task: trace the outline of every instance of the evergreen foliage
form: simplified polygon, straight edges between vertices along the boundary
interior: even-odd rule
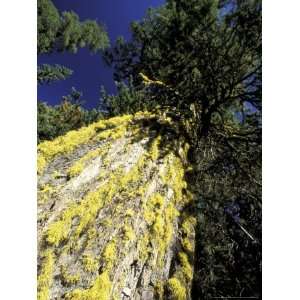
[[[37,71],[37,80],[39,84],[49,84],[56,81],[63,80],[72,75],[73,71],[65,67],[60,65],[55,64],[57,65],[52,66],[48,64],[43,64],[40,66],[38,66]]]
[[[37,45],[38,54],[46,53],[50,53],[54,51],[60,51],[58,52],[69,51],[75,54],[78,50],[78,48],[87,47],[92,51],[96,52],[104,49],[109,46],[109,40],[107,34],[102,25],[99,25],[96,21],[88,20],[80,22],[78,15],[72,11],[68,12],[63,12],[61,15],[55,7],[51,0],[38,0],[38,41]]]
[[[44,140],[51,140],[66,133],[71,130],[78,129],[82,127],[92,123],[98,120],[103,117],[101,112],[97,109],[87,110],[82,107],[83,101],[81,98],[82,94],[73,88],[70,94],[66,96],[62,97],[62,101],[59,105],[51,106],[44,102],[38,101],[37,105],[38,109],[37,116],[38,116],[37,123],[37,127],[38,143]]]
[[[124,113],[129,114],[139,111],[143,111],[145,109],[149,109],[149,105],[145,104],[144,100],[145,96],[144,91],[140,91],[136,89],[133,85],[132,78],[130,78],[128,85],[123,82],[116,82],[117,91],[117,95],[109,95],[103,86],[101,87],[100,96],[100,102],[104,105],[106,112],[107,116],[116,116]]]
[[[114,66],[115,71],[114,76],[116,81],[126,81],[132,75],[135,86],[139,87],[143,81],[140,74],[145,74],[148,78],[165,83],[165,97],[156,97],[157,103],[171,106],[195,115],[195,122],[200,135],[206,135],[214,114],[222,116],[229,109],[238,109],[237,104],[240,104],[239,110],[244,110],[243,104],[247,102],[256,108],[260,107],[261,58],[260,7],[259,1],[223,1],[222,5],[217,1],[208,0],[204,1],[189,1],[169,0],[165,6],[157,10],[150,10],[146,18],[141,23],[132,23],[133,40],[126,43],[123,39],[119,39],[113,50],[106,52],[106,61]]]

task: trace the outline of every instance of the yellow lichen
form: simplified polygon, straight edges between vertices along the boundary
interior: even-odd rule
[[[85,290],[81,289],[74,289],[76,290],[70,292],[66,295],[66,299],[71,300],[109,300],[110,295],[112,287],[112,284],[110,280],[109,275],[107,271],[105,271],[100,275],[98,276],[91,287]]]
[[[152,228],[154,233],[158,240],[159,241],[161,241],[160,238],[164,233],[164,217],[161,215],[156,215],[156,217]]]
[[[79,175],[82,171],[83,170],[86,163],[87,162],[92,159],[93,159],[98,156],[102,157],[106,155],[109,150],[111,143],[107,143],[103,146],[101,146],[101,147],[94,150],[90,151],[73,164],[68,171],[69,176],[72,177]]]
[[[55,191],[55,189],[49,184],[47,184],[41,188],[39,192],[38,190],[38,202],[39,204],[43,204],[47,202],[49,198]]]
[[[173,203],[169,203],[165,210],[165,215],[166,225],[165,229],[164,238],[167,244],[169,244],[172,238],[173,234],[173,224],[174,220],[179,214],[178,210],[176,209]]]
[[[37,173],[41,175],[43,172],[45,168],[47,163],[45,158],[42,156],[38,156],[37,161]]]
[[[90,227],[87,231],[87,243],[86,248],[87,248],[91,247],[94,241],[97,237],[99,234],[95,228],[96,227]]]
[[[52,249],[48,249],[41,255],[42,257],[42,262],[43,262],[41,271],[38,277],[38,291],[37,296],[38,300],[48,300],[49,298],[49,291],[51,287],[53,279],[52,275],[54,266],[54,256],[53,251]]]
[[[111,140],[115,140],[124,136],[126,132],[127,128],[126,129],[126,124],[124,125],[122,127],[122,125],[114,129],[108,130],[102,132],[97,135],[96,135],[95,139],[102,140],[109,139]]]
[[[180,251],[179,256],[180,263],[182,267],[182,271],[186,279],[190,282],[193,277],[193,270],[188,258],[187,254],[183,252],[181,252]]]
[[[191,216],[189,216],[185,218],[181,226],[183,235],[185,236],[182,241],[182,245],[185,250],[189,252],[193,252],[194,250],[194,243],[192,242],[194,238],[194,228],[196,224],[196,218]]]
[[[182,224],[182,228],[184,233],[187,235],[189,235],[193,229],[196,224],[196,222],[197,222],[195,217],[190,216],[186,218]]]
[[[164,198],[158,193],[154,193],[150,198],[144,205],[144,217],[148,224],[151,225],[155,220],[157,212],[159,214],[164,202]]]
[[[150,249],[149,246],[149,234],[145,233],[138,241],[138,243],[137,247],[139,250],[139,256],[142,261],[145,261],[148,257]]]
[[[75,231],[75,237],[79,237],[82,231],[87,227],[90,222],[94,220],[98,212],[103,206],[105,202],[105,195],[107,191],[105,187],[106,186],[101,186],[100,188],[95,191],[89,193],[79,205],[77,209],[75,212],[79,217],[80,215],[80,221]]]
[[[96,272],[99,268],[99,264],[97,260],[89,254],[85,254],[82,258],[82,263],[85,271],[90,272]]]
[[[67,285],[68,286],[73,285],[79,282],[80,278],[80,275],[78,274],[70,274],[67,270],[66,266],[61,266],[61,277],[63,285]]]
[[[174,277],[168,280],[168,286],[170,290],[172,297],[171,299],[176,300],[185,300],[187,299],[186,294],[186,290],[185,288],[177,278]]]
[[[182,242],[182,245],[185,251],[187,251],[192,252],[194,249],[193,245],[189,239],[188,238],[184,238]]]
[[[152,207],[156,207],[161,208],[163,205],[165,200],[164,199],[159,193],[156,193],[150,198],[149,203]]]
[[[101,222],[103,226],[107,228],[107,227],[111,227],[113,223],[112,219],[108,218],[105,219]]]
[[[153,211],[147,210],[145,211],[144,212],[144,218],[149,225],[153,223],[155,219],[155,213]]]
[[[131,115],[125,115],[121,116],[118,116],[108,119],[104,121],[106,128],[116,127],[117,126],[128,122],[132,120],[133,118],[133,116]]]
[[[39,144],[38,147],[39,154],[48,161],[54,157],[59,154],[65,154],[69,153],[75,149],[79,145],[87,142],[95,133],[95,126],[91,124],[91,126],[83,128],[77,131],[75,130],[69,131],[65,136],[59,137],[51,141],[46,141]]]
[[[159,148],[161,140],[161,136],[158,136],[154,141],[150,149],[149,154],[149,155],[153,161],[156,161],[159,157]]]
[[[135,234],[133,228],[128,225],[124,225],[123,229],[124,237],[126,241],[131,241],[135,239]]]
[[[173,232],[173,219],[179,214],[171,202],[165,208],[164,205],[166,200],[160,193],[154,193],[150,198],[144,205],[144,217],[146,221],[151,227],[151,232],[153,241],[155,242],[158,248],[158,262],[160,265],[163,263],[163,259],[165,255],[166,250],[172,238]]]
[[[73,165],[71,167],[68,171],[68,175],[71,177],[74,177],[80,174],[82,171],[84,167],[83,163],[80,161],[77,162]]]
[[[71,220],[61,220],[54,223],[50,224],[47,230],[46,234],[46,238],[47,242],[53,245],[58,246],[60,242],[68,237],[68,235],[71,225]]]
[[[133,209],[129,209],[125,212],[125,216],[128,217],[133,217],[135,213]]]
[[[114,263],[116,258],[116,243],[113,241],[106,246],[103,252],[102,256],[107,267],[107,269],[110,269]]]
[[[182,162],[180,158],[175,156],[172,152],[169,156],[165,157],[165,162],[167,166],[167,169],[164,174],[160,174],[162,179],[163,183],[169,186],[173,189],[174,193],[175,203],[182,204],[187,201],[186,197],[183,196],[183,190],[187,189],[187,184],[184,178],[185,170]]]

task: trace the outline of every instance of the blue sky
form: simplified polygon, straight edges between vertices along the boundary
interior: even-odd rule
[[[53,105],[57,104],[61,101],[61,97],[70,93],[72,86],[78,90],[83,92],[83,99],[87,100],[84,107],[91,108],[99,105],[99,91],[102,84],[109,93],[115,93],[115,87],[112,76],[112,69],[105,65],[100,54],[92,54],[85,48],[79,50],[77,54],[64,53],[60,53],[48,55],[42,55],[38,56],[38,64],[46,63],[51,64],[61,64],[75,71],[72,76],[66,80],[47,85],[38,86],[38,99]],[[130,39],[130,32],[129,27],[131,22],[135,20],[140,20],[145,14],[149,7],[157,7],[163,4],[165,0],[89,0],[85,1],[81,0],[53,0],[53,2],[60,11],[72,10],[78,14],[81,20],[88,19],[95,19],[99,22],[104,24],[109,35],[109,37],[112,45],[117,37],[122,35],[126,39]]]

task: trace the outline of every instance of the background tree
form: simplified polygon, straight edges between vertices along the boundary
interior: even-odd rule
[[[53,106],[51,106],[44,102],[38,101],[37,126],[38,143],[44,140],[51,140],[57,137],[66,133],[71,130],[74,130],[87,125],[103,117],[101,111],[96,109],[88,110],[83,108],[82,105],[85,102],[82,99],[82,93],[78,91],[73,87],[70,94],[62,97],[62,100],[60,104]]]
[[[63,80],[72,75],[73,71],[65,67],[60,65],[55,64],[57,65],[52,66],[48,64],[43,64],[40,66],[38,66],[37,71],[37,78],[38,84],[49,84],[56,81]]]
[[[54,5],[51,0],[38,0],[38,49],[37,47],[38,54],[46,53],[50,53],[54,51],[69,51],[74,53],[78,52],[78,48],[87,47],[92,51],[96,52],[100,50],[103,50],[109,46],[109,39],[103,25],[99,25],[96,21],[88,20],[80,22],[78,15],[72,11],[60,14]]]

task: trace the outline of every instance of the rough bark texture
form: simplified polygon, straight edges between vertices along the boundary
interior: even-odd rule
[[[118,117],[96,123],[58,138],[53,141],[40,143],[38,150],[38,299],[104,300],[109,299],[190,299],[190,287],[193,275],[194,229],[195,219],[188,211],[193,199],[187,188],[185,173],[187,168],[186,155],[188,146],[180,135],[178,129],[169,118],[148,113]]]

